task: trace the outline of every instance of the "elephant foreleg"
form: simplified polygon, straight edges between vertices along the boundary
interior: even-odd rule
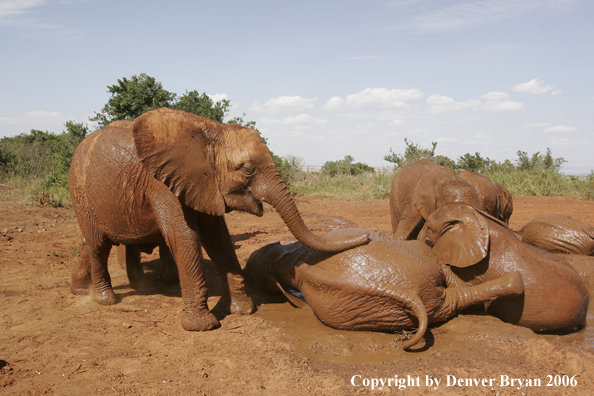
[[[443,321],[451,318],[458,312],[473,305],[490,302],[498,298],[510,296],[517,296],[523,294],[524,290],[524,285],[521,276],[519,272],[511,272],[502,277],[473,286],[461,287],[451,287],[445,289],[445,296],[443,304],[440,310],[435,316],[435,321]]]
[[[415,239],[422,228],[424,224],[424,220],[420,212],[414,208],[407,208],[403,213],[399,221],[397,222],[393,220],[393,238],[396,240],[408,240]]]
[[[230,313],[237,314],[249,314],[255,311],[255,307],[252,300],[245,292],[245,280],[242,274],[242,270],[235,253],[233,243],[224,219],[222,216],[214,216],[201,213],[196,213],[200,232],[200,239],[204,248],[219,272],[223,285],[226,301]]]

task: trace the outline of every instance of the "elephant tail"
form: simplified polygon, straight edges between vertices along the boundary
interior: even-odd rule
[[[407,350],[418,343],[424,336],[427,330],[428,326],[428,316],[424,305],[420,298],[417,294],[410,294],[408,295],[400,296],[399,300],[401,300],[404,304],[410,308],[416,317],[419,323],[417,332],[408,340],[404,342],[402,346],[403,350]]]

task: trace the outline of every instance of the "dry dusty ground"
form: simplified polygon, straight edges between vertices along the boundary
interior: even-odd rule
[[[161,286],[157,280],[139,294],[130,288],[124,271],[117,265],[112,251],[110,270],[120,303],[106,307],[95,304],[88,297],[72,295],[69,290],[70,274],[80,249],[81,235],[72,209],[28,206],[6,192],[0,201],[0,395],[54,394],[59,395],[103,394],[108,395],[326,395],[359,394],[574,395],[589,395],[594,386],[594,327],[567,336],[537,335],[528,330],[479,314],[462,315],[444,324],[432,327],[426,337],[427,345],[417,352],[402,352],[400,334],[336,331],[319,324],[309,309],[299,310],[251,290],[260,307],[256,314],[248,316],[226,315],[215,307],[221,295],[216,273],[208,262],[210,304],[221,321],[221,329],[203,333],[185,332],[179,323],[182,306],[179,288]],[[307,224],[318,233],[337,227],[353,226],[390,231],[388,200],[359,201],[338,201],[325,198],[299,198],[299,207]],[[242,266],[252,252],[266,243],[293,239],[276,213],[268,210],[262,219],[236,211],[226,216]],[[515,228],[542,214],[557,213],[594,225],[594,202],[565,198],[515,198],[515,211],[510,225]],[[382,389],[371,380],[393,378],[406,380],[401,391],[392,383]],[[502,378],[530,380],[534,387],[503,382]],[[160,264],[155,255],[142,257],[153,268]],[[453,377],[463,380],[461,385],[447,386]],[[428,386],[428,378],[440,380],[439,386]],[[465,384],[466,379],[479,380],[478,384]],[[576,385],[567,384],[572,377]]]

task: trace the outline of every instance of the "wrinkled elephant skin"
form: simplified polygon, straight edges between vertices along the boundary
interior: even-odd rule
[[[454,275],[432,252],[430,248],[420,241],[396,241],[382,237],[370,231],[351,229],[341,229],[326,234],[326,238],[344,238],[354,233],[369,232],[371,240],[369,244],[336,254],[324,253],[309,248],[298,242],[287,245],[276,243],[265,246],[252,254],[248,260],[245,271],[270,289],[280,290],[296,305],[303,304],[287,291],[291,289],[301,292],[307,303],[322,322],[333,328],[349,330],[393,331],[418,327],[417,333],[402,346],[407,349],[419,342],[430,323],[445,321],[455,316],[458,311],[470,306],[502,297],[520,295],[523,290],[522,280],[518,272],[475,286],[468,286]]]
[[[496,218],[508,224],[513,211],[513,201],[511,193],[502,185],[491,178],[469,171],[465,170],[458,172],[458,177],[466,181],[477,193],[481,204],[484,210]]]
[[[581,254],[589,256],[594,256],[594,227],[580,222],[567,217],[553,214],[549,214],[535,219],[526,224],[520,232],[522,241],[553,253],[560,253]]]
[[[428,244],[444,263],[449,264],[452,269],[461,279],[474,285],[495,279],[515,271],[521,274],[524,284],[524,294],[520,296],[503,298],[493,302],[488,308],[488,312],[507,322],[527,327],[537,332],[566,333],[581,329],[585,324],[589,300],[589,294],[586,284],[576,271],[565,261],[557,256],[519,241],[514,234],[505,224],[489,215],[482,214],[466,204],[452,203],[441,207],[428,218],[418,238]]]
[[[295,237],[309,246],[328,251],[341,251],[367,242],[367,235],[358,235],[349,240],[329,241],[312,233],[304,224],[294,202],[280,176],[268,149],[257,131],[237,124],[220,124],[211,120],[178,110],[164,108],[150,111],[132,121],[117,121],[90,135],[81,142],[74,153],[69,174],[69,187],[74,208],[84,239],[84,246],[79,264],[73,271],[71,290],[77,294],[92,292],[94,300],[102,304],[114,304],[116,300],[107,268],[107,259],[112,245],[166,244],[178,268],[184,308],[181,325],[188,330],[208,330],[219,326],[218,320],[208,311],[206,282],[201,247],[206,250],[222,278],[229,310],[233,313],[247,314],[254,310],[253,301],[245,294],[243,277],[223,215],[231,210],[240,210],[262,216],[262,201],[271,203]]]

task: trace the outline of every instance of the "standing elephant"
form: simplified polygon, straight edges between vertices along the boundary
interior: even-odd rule
[[[235,124],[223,124],[179,110],[163,108],[148,112],[132,121],[117,121],[90,135],[82,141],[75,151],[69,173],[69,185],[73,205],[85,242],[79,263],[73,272],[71,290],[76,294],[88,293],[92,284],[93,299],[101,304],[114,304],[116,300],[107,267],[107,259],[112,245],[123,244],[127,245],[166,242],[177,265],[185,311],[182,317],[182,326],[187,330],[208,330],[219,326],[218,320],[208,311],[206,282],[201,247],[205,249],[221,275],[231,313],[247,314],[254,311],[253,301],[245,294],[243,277],[223,215],[233,210],[241,210],[259,216],[263,214],[262,201],[270,203],[280,215],[294,236],[308,246],[325,251],[341,251],[367,242],[367,235],[359,235],[347,240],[331,241],[313,234],[305,225],[274,163],[272,156],[257,131]]]
[[[534,219],[525,225],[520,232],[522,242],[524,242],[554,253],[566,253],[581,254],[589,256],[594,256],[594,227],[561,215],[550,214]]]
[[[547,332],[564,333],[574,331],[584,326],[589,302],[589,293],[585,282],[569,264],[557,256],[519,241],[514,234],[503,222],[462,203],[452,203],[440,207],[430,215],[418,236],[418,240],[425,241],[440,258],[443,263],[449,264],[452,270],[464,281],[475,285],[501,277],[516,271],[521,274],[524,285],[524,295],[504,298],[490,303],[487,312],[507,322],[530,328],[537,332]]]
[[[393,234],[396,240],[410,240],[416,238],[425,221],[432,212],[444,204],[452,202],[463,202],[480,209],[484,209],[476,190],[467,182],[459,177],[453,169],[443,166],[437,165],[428,160],[423,160],[407,165],[397,172],[394,178],[390,194],[390,208]]]
[[[298,242],[287,245],[276,243],[266,246],[251,254],[244,271],[271,289],[283,292],[293,304],[301,307],[304,303],[286,290],[292,289],[299,291],[318,318],[325,324],[334,328],[348,330],[394,331],[418,327],[417,333],[403,345],[403,349],[408,349],[420,341],[430,323],[445,321],[455,316],[457,312],[472,305],[488,302],[500,297],[521,295],[523,291],[522,277],[516,272],[473,286],[465,285],[422,241],[398,241],[382,238],[370,231],[362,230],[369,233],[371,240],[369,244],[336,254],[322,252],[311,249]],[[344,238],[363,231],[355,229],[341,229],[325,234],[327,238]]]
[[[502,185],[488,177],[469,171],[465,170],[458,172],[458,177],[467,182],[470,186],[474,188],[478,195],[481,205],[485,211],[509,225],[509,220],[513,212],[513,201],[511,193]]]

